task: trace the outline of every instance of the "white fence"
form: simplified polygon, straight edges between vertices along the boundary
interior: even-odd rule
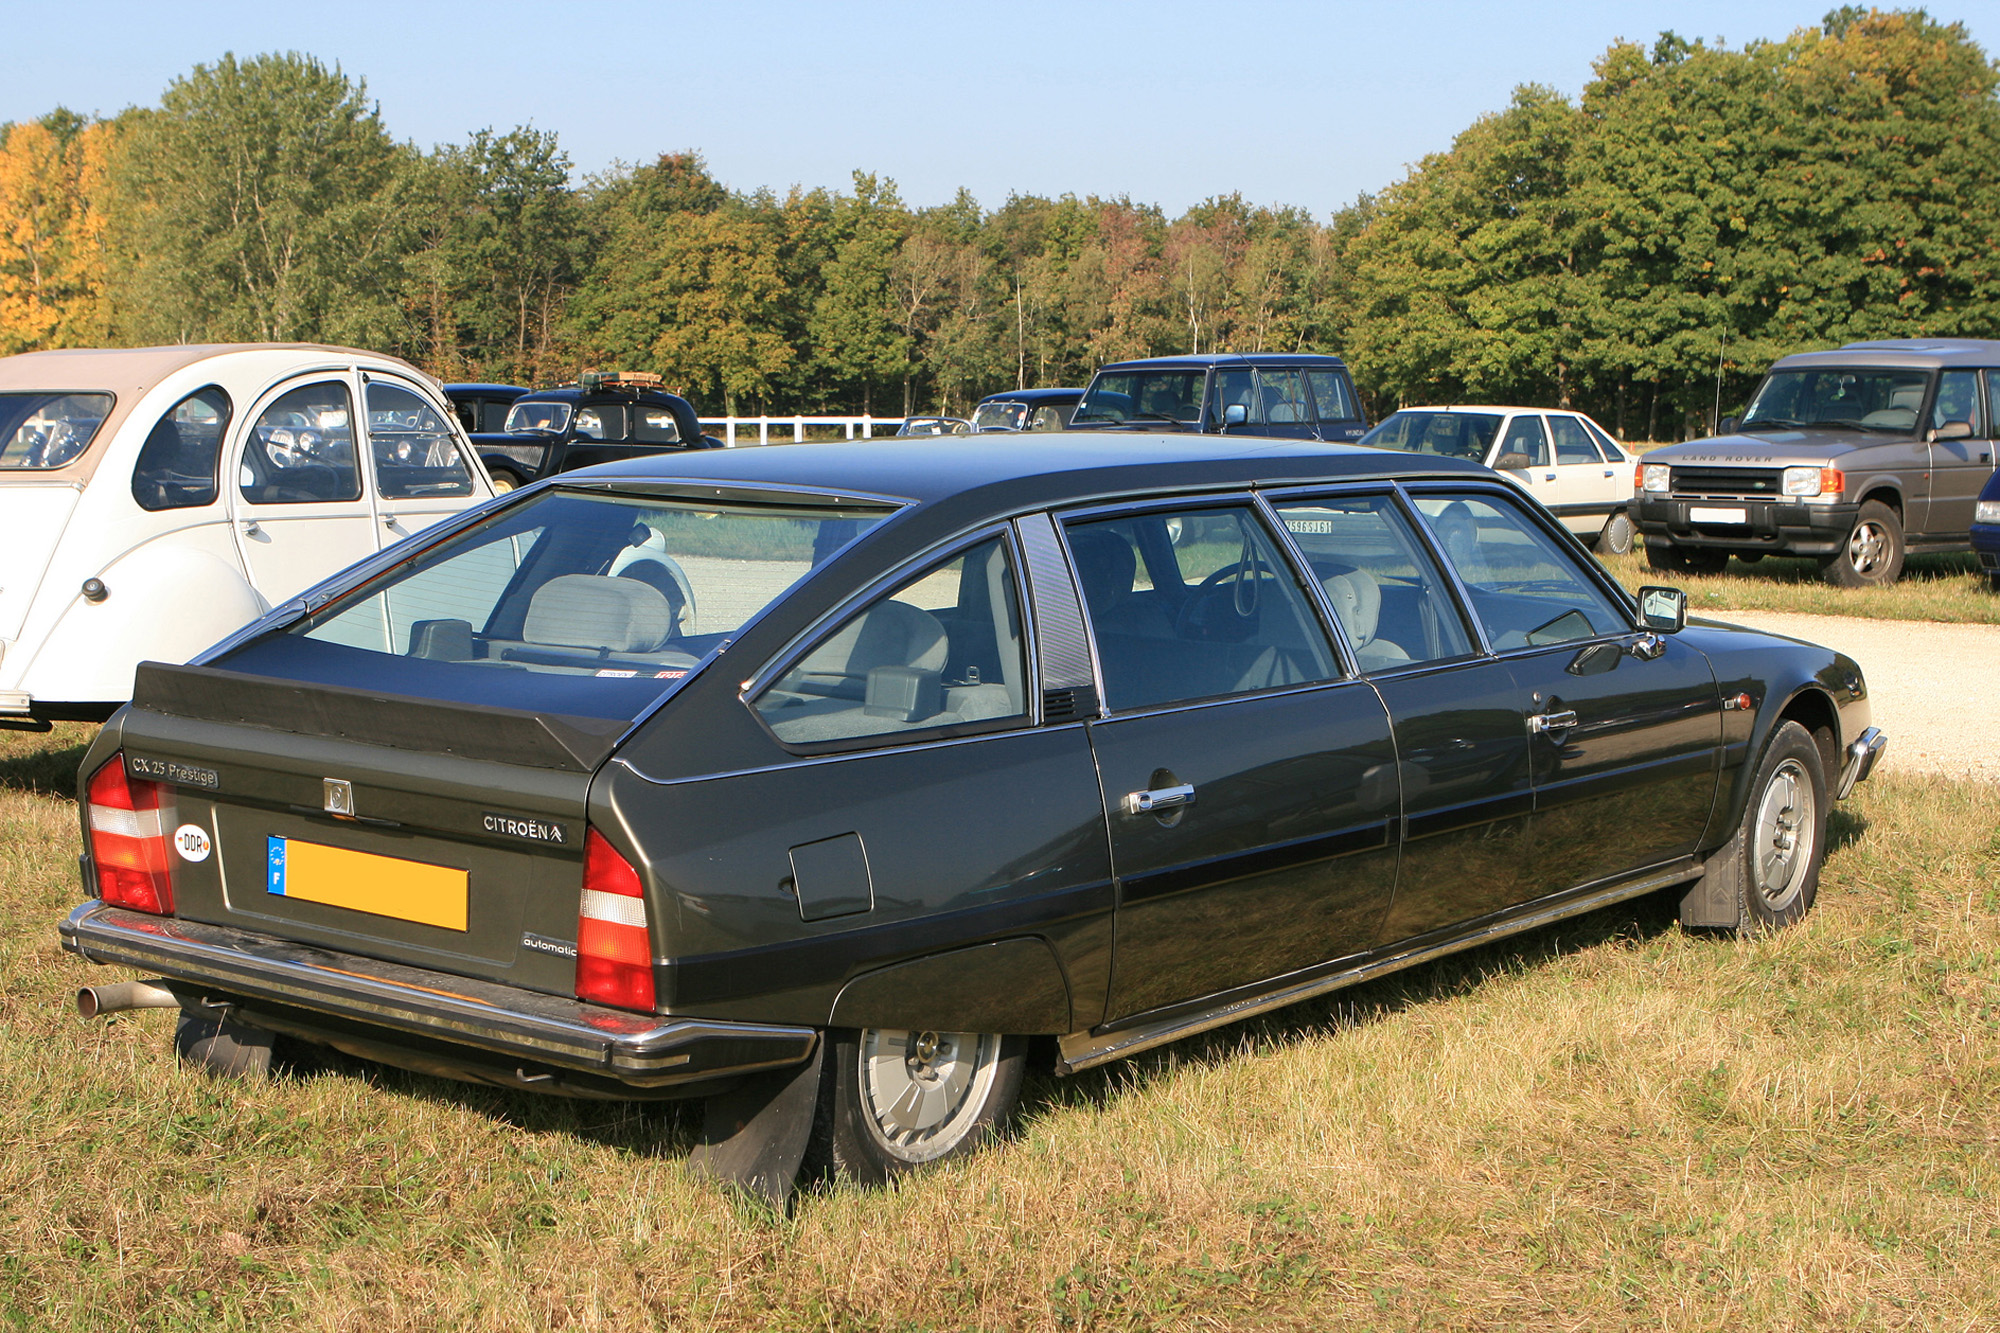
[[[799,416],[778,417],[706,417],[698,419],[704,428],[720,434],[731,447],[752,442],[744,437],[754,427],[756,445],[772,444],[772,430],[791,431],[789,443],[805,443],[807,427],[826,427],[843,428],[847,439],[872,438],[877,434],[893,435],[904,419],[900,416],[888,418],[868,416]]]

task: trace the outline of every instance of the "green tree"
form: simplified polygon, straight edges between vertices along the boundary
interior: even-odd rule
[[[166,88],[159,109],[133,114],[115,166],[118,202],[113,221],[123,333],[142,340],[320,340],[398,347],[407,335],[399,298],[401,262],[409,235],[402,195],[415,154],[391,141],[361,83],[307,56],[291,53],[201,65]]]
[[[835,196],[826,225],[829,256],[820,272],[822,283],[807,321],[812,370],[857,389],[863,414],[872,411],[875,386],[906,380],[910,373],[912,340],[901,328],[893,285],[896,258],[911,222],[892,182],[856,171],[853,196]]]

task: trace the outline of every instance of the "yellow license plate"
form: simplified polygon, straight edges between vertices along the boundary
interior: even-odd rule
[[[267,839],[268,853],[266,888],[270,894],[463,932],[467,927],[468,871],[272,836]]]

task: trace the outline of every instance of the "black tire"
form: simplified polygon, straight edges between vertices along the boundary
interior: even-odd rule
[[[174,1037],[175,1050],[181,1061],[213,1076],[240,1078],[262,1078],[270,1073],[275,1035],[266,1030],[181,1010]]]
[[[1720,573],[1727,564],[1728,552],[1719,550],[1678,546],[1666,538],[1648,536],[1645,542],[1647,563],[1651,569],[1671,572],[1713,574]]]
[[[914,1170],[975,1151],[1002,1131],[1018,1097],[1026,1062],[1027,1039],[1003,1035],[838,1029],[829,1031],[827,1060],[806,1167],[809,1172],[872,1186],[884,1184]],[[898,1107],[913,1097],[916,1104],[899,1112]]]
[[[1623,509],[1615,512],[1607,519],[1594,544],[1597,553],[1611,555],[1625,555],[1631,550],[1634,532],[1633,525],[1628,514]]]
[[[1762,560],[1766,553],[1761,551],[1752,551],[1750,552],[1736,552],[1734,558],[1746,565],[1754,564]]]
[[[1832,585],[1846,587],[1883,586],[1896,582],[1903,569],[1905,554],[1903,527],[1896,512],[1879,501],[1866,501],[1860,506],[1852,529],[1840,550],[1821,563],[1822,578]]]
[[[1997,570],[1989,572],[1989,580],[1990,590],[1996,593],[2000,593],[2000,570]]]
[[[1759,934],[1791,926],[1804,917],[1814,904],[1825,851],[1829,788],[1820,747],[1801,724],[1782,722],[1765,747],[1730,854],[1740,857],[1738,881],[1742,887],[1742,906],[1738,934]]]

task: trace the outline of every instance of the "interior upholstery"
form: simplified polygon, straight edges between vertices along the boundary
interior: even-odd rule
[[[535,592],[528,608],[522,633],[527,643],[618,652],[649,652],[661,647],[673,629],[673,613],[666,598],[656,589],[640,580],[572,573],[551,579]]]
[[[898,600],[884,600],[874,605],[814,650],[801,665],[794,688],[813,693],[864,698],[869,670],[879,667],[906,667],[940,673],[946,665],[949,647],[946,633],[936,615]]]
[[[1321,581],[1355,651],[1359,666],[1365,671],[1410,661],[1409,653],[1394,642],[1376,637],[1383,598],[1380,586],[1367,570],[1350,566],[1335,566],[1320,575]]]

